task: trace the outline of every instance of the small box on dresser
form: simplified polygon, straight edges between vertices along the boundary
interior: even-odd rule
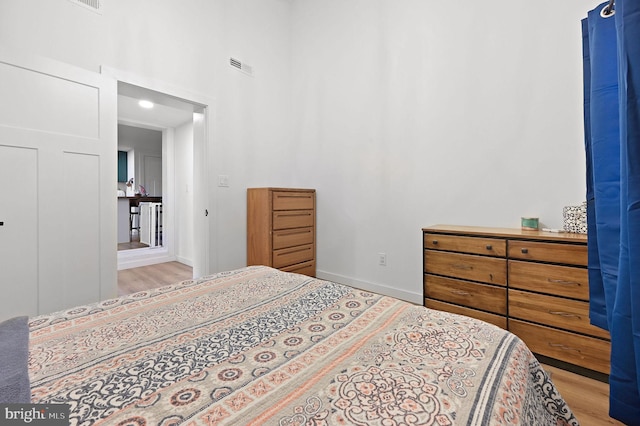
[[[423,229],[424,306],[462,314],[487,321],[507,329],[520,337],[536,353],[608,375],[610,350],[609,333],[589,324],[589,297],[587,263],[587,238],[585,234],[554,233],[506,228],[494,228],[442,225]],[[503,279],[501,261],[506,266]],[[486,298],[484,291],[488,291],[494,296]]]
[[[316,270],[316,251],[315,246],[316,222],[315,189],[267,188],[248,188],[247,193],[247,265],[261,265],[270,266],[285,271],[315,276]]]

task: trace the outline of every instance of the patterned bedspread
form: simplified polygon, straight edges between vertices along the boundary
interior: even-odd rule
[[[392,298],[333,283],[263,267],[249,267],[53,314],[31,318],[30,368],[33,403],[67,403],[71,405],[71,424],[140,425],[450,425],[526,424],[531,425],[577,425],[577,421],[531,352],[519,338],[494,326],[465,317],[431,310]]]

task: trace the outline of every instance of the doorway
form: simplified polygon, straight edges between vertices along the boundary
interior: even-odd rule
[[[125,183],[118,183],[119,202],[127,206],[119,216],[118,225],[119,233],[125,234],[130,247],[125,250],[118,250],[118,270],[126,269],[173,261],[177,261],[193,267],[194,276],[203,273],[207,266],[202,264],[202,247],[194,245],[196,224],[195,207],[196,203],[195,188],[203,178],[197,175],[194,157],[195,150],[201,150],[206,138],[202,123],[206,106],[159,91],[119,81],[118,86],[118,150],[127,153],[127,175]],[[146,101],[152,104],[151,108],[140,108],[139,101]],[[144,139],[155,140],[144,145],[137,142]],[[134,199],[137,208],[133,208],[128,203]],[[119,134],[127,134],[128,138],[121,138]]]
[[[118,158],[118,251],[161,247],[163,243],[162,235],[163,227],[162,213],[163,189],[163,163],[163,131],[148,124],[144,127],[133,124],[123,124],[123,122],[132,123],[136,120],[130,111],[136,107],[126,105],[132,103],[133,99],[119,94]],[[154,111],[148,111],[148,118],[158,122],[155,126],[172,125],[172,123],[163,124],[154,119]],[[188,114],[183,114],[174,121],[184,120],[184,125],[188,125]],[[188,144],[193,141],[181,141]]]

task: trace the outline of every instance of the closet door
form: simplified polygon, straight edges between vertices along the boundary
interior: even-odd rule
[[[0,297],[0,320],[15,315],[29,315],[48,313],[74,306],[117,296],[116,249],[117,245],[116,232],[117,133],[116,99],[117,90],[115,81],[102,75],[43,58],[0,49],[0,170],[0,201],[0,222],[5,222],[0,228],[0,282],[4,294],[12,294],[11,298]]]
[[[38,278],[37,261],[38,257],[37,218],[37,151],[30,148],[0,145],[0,265],[0,284],[2,291],[0,315],[5,318],[21,315],[35,315],[38,311],[37,286]]]

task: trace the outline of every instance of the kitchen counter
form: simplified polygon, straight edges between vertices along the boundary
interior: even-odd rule
[[[118,243],[130,242],[130,212],[132,207],[138,207],[139,203],[144,202],[151,202],[155,203],[162,202],[162,196],[118,196]],[[138,218],[135,217],[134,226],[137,226],[138,222]]]
[[[127,199],[134,203],[136,203],[131,205],[136,205],[141,202],[162,202],[162,196],[120,196],[119,195],[118,200]]]

